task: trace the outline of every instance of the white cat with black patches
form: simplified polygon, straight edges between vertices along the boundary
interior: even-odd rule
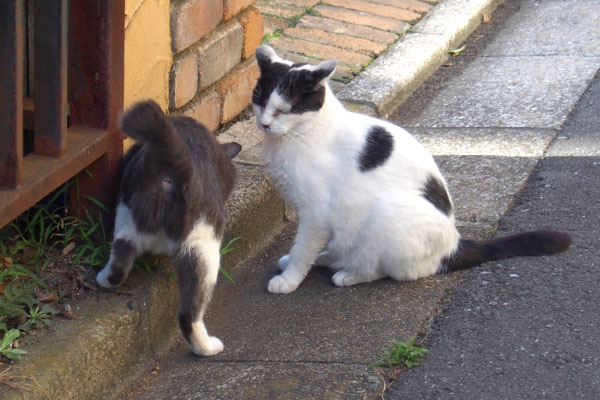
[[[572,241],[568,234],[551,231],[528,232],[478,242],[461,238],[455,227],[453,208],[446,182],[430,153],[405,130],[388,122],[346,110],[333,94],[327,84],[336,67],[336,61],[327,61],[315,66],[297,64],[279,57],[271,47],[262,45],[256,54],[261,73],[253,94],[253,107],[259,128],[266,134],[263,144],[263,157],[268,174],[286,200],[298,212],[299,224],[293,247],[278,263],[283,272],[269,280],[268,291],[275,293],[289,293],[296,289],[313,265],[328,266],[337,271],[332,279],[336,286],[347,286],[389,277],[399,280],[410,280],[472,266],[488,261],[517,256],[549,255],[567,249]]]
[[[236,143],[218,144],[213,134],[203,125],[188,117],[167,117],[154,101],[144,101],[135,105],[120,118],[120,129],[139,142],[125,154],[110,258],[104,269],[98,273],[96,281],[103,287],[112,288],[121,285],[131,270],[136,257],[145,252],[170,256],[177,268],[180,295],[179,322],[183,334],[195,354],[207,356],[223,351],[223,343],[217,338],[209,335],[203,321],[203,317],[217,279],[220,257],[220,247],[225,225],[225,202],[232,190],[235,179],[235,169],[231,160],[242,148]]]

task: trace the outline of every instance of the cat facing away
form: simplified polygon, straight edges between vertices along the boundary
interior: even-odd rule
[[[336,286],[348,286],[388,277],[401,281],[410,280],[474,266],[489,261],[518,256],[550,255],[567,249],[572,242],[569,234],[546,230],[522,233],[480,241],[461,238],[456,228],[452,202],[444,179],[430,153],[405,130],[386,121],[347,111],[326,84],[336,68],[336,61],[327,61],[315,66],[295,63],[279,57],[271,47],[263,44],[256,54],[261,73],[253,93],[252,103],[258,126],[265,134],[263,145],[263,159],[267,173],[285,199],[297,212],[299,220],[297,234],[289,254],[282,257],[278,263],[282,273],[273,277],[267,285],[271,293],[289,293],[296,289],[313,265],[327,266],[337,271],[332,279]]]
[[[154,101],[148,100],[135,105],[121,116],[120,129],[138,142],[124,155],[113,239],[109,261],[96,277],[98,284],[106,288],[118,287],[127,277],[136,258],[145,252],[170,256],[177,269],[180,296],[179,323],[182,333],[195,354],[207,356],[223,351],[223,343],[217,338],[209,335],[203,321],[203,316],[217,280],[220,260],[220,247],[225,225],[225,202],[234,187],[235,169],[231,160],[242,148],[236,143],[219,144],[208,129],[191,118],[166,116]]]

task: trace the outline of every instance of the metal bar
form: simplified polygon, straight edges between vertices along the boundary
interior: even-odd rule
[[[23,24],[24,13],[23,0],[0,1],[0,134],[0,185],[12,188],[16,187],[22,182],[23,136],[23,106],[22,102],[23,96]]]
[[[68,19],[68,0],[36,0],[34,4],[34,82],[34,111],[35,138],[34,149],[35,154],[59,157],[66,151],[67,109],[67,41]]]
[[[125,11],[124,0],[115,0],[108,2],[100,2],[94,7],[89,7],[89,0],[71,0],[69,56],[69,82],[71,95],[70,104],[70,122],[98,128],[108,129],[109,135],[108,153],[88,168],[95,178],[80,173],[79,180],[80,191],[101,201],[110,208],[115,205],[119,166],[123,148],[123,135],[119,130],[117,124],[118,116],[123,107],[124,19]]]
[[[106,130],[101,130],[78,126],[71,126],[68,130],[68,146],[64,155],[60,158],[52,158],[35,154],[31,154],[24,158],[23,169],[23,180],[21,185],[15,189],[0,188],[0,228],[4,226],[75,175],[107,153],[109,146],[109,136]]]

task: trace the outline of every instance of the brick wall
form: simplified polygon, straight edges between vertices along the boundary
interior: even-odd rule
[[[171,27],[173,59],[170,77],[169,109],[172,114],[190,116],[202,122],[210,129],[214,131],[221,125],[233,119],[250,104],[252,91],[259,74],[258,66],[253,55],[263,36],[263,19],[259,10],[253,6],[256,0],[173,0],[171,7]]]

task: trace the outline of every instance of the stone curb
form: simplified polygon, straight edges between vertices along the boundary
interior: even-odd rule
[[[373,64],[338,92],[337,97],[351,110],[386,119],[394,108],[403,102],[436,70],[448,59],[450,51],[457,47],[476,29],[484,15],[492,12],[502,0],[445,0],[435,7],[404,36],[389,48],[387,52],[376,59]]]
[[[164,263],[151,274],[136,273],[128,280],[126,288],[117,294],[99,293],[97,298],[83,301],[77,313],[82,319],[57,324],[52,332],[43,332],[38,335],[40,345],[32,345],[31,352],[11,369],[10,375],[22,377],[15,382],[30,389],[23,392],[4,386],[0,387],[0,396],[4,399],[45,399],[50,398],[73,399],[100,399],[116,393],[126,377],[134,375],[136,371],[150,366],[154,357],[164,352],[179,333],[176,322],[178,292],[173,268]],[[491,13],[501,0],[445,0],[437,5],[406,35],[393,45],[369,67],[342,89],[337,95],[350,109],[386,118],[393,108],[408,98],[448,57],[448,52],[462,42],[478,25],[484,13]],[[265,245],[288,217],[284,203],[265,178],[256,157],[258,141],[253,121],[241,121],[237,132],[226,131],[219,136],[222,140],[240,140],[247,150],[240,155],[238,163],[238,186],[228,203],[227,240],[239,237],[235,251],[223,260],[230,273],[244,275],[235,268]],[[236,289],[221,277],[218,289]]]

